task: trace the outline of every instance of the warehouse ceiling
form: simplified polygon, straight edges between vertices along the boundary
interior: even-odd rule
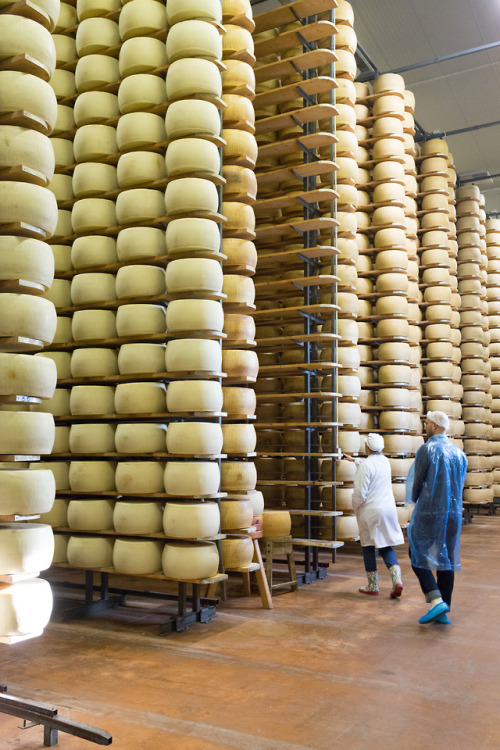
[[[444,134],[454,158],[456,169],[461,182],[476,182],[485,197],[487,213],[494,214],[500,211],[500,0],[350,0],[355,14],[355,28],[361,53],[359,62],[360,78],[365,81],[372,65],[376,71],[370,75],[406,68],[402,73],[407,87],[416,95],[415,119],[427,134]],[[255,3],[254,14],[287,3],[277,0]],[[454,57],[423,66],[419,64],[447,56]],[[492,126],[477,128],[488,123],[498,123]],[[477,50],[468,54],[459,54],[473,49]]]

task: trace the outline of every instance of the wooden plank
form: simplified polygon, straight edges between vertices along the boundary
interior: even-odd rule
[[[323,216],[312,219],[304,220],[298,219],[286,224],[264,224],[257,228],[256,232],[257,238],[261,242],[267,239],[279,237],[292,237],[297,240],[297,234],[303,234],[307,232],[331,229],[339,226],[338,220],[330,217]]]
[[[314,105],[300,108],[293,111],[275,115],[270,117],[263,118],[257,121],[255,127],[255,132],[259,134],[278,131],[287,128],[305,124],[335,117],[338,113],[337,108],[331,104],[316,104]]]
[[[339,4],[334,0],[296,0],[296,1],[286,5],[254,16],[255,28],[255,33],[271,29],[277,26],[282,26],[287,24],[296,22],[297,18],[304,18],[331,10]],[[256,53],[257,58],[261,57],[262,53]],[[328,24],[334,28],[333,24]],[[330,34],[336,32],[330,31]]]
[[[305,179],[307,177],[317,176],[338,171],[338,165],[333,161],[320,159],[320,160],[294,165],[290,167],[283,166],[276,169],[260,173],[256,173],[257,183],[260,186],[275,183],[279,186],[279,183],[297,178]]]
[[[337,61],[337,57],[334,51],[329,49],[319,49],[303,52],[293,57],[286,58],[262,65],[258,66],[254,70],[257,83],[275,79],[280,79],[290,76],[295,76],[298,70],[301,72],[335,63]]]
[[[337,517],[343,515],[342,511],[316,510],[301,509],[289,508],[288,509],[284,508],[292,515],[308,516],[315,517]]]
[[[276,365],[268,365],[259,367],[259,377],[288,377],[292,375],[301,375],[307,372],[317,372],[330,374],[335,369],[339,369],[341,365],[331,362],[318,361],[310,363],[299,363]]]
[[[277,89],[267,90],[255,95],[254,106],[257,109],[283,103],[297,99],[302,99],[304,94],[308,96],[313,96],[326,93],[332,91],[338,87],[337,80],[328,76],[317,76],[317,77],[286,85]]]
[[[279,209],[296,206],[301,211],[303,206],[299,203],[299,199],[310,204],[330,203],[339,197],[338,193],[332,189],[326,188],[317,188],[309,191],[301,191],[299,190],[291,192],[283,193],[267,199],[261,198],[255,207],[256,216],[258,217],[260,213],[264,213],[271,209]]]
[[[274,251],[259,253],[258,265],[260,270],[265,267],[267,272],[270,267],[277,267],[281,271],[284,265],[291,265],[290,261],[296,260],[296,268],[303,268],[303,258],[318,259],[332,257],[339,254],[338,249],[332,246],[323,245],[310,248],[304,248],[299,251],[293,250]]]
[[[294,546],[311,547],[326,549],[337,549],[345,545],[343,541],[319,540],[309,539],[293,538],[292,542]]]
[[[278,320],[286,320],[292,317],[298,317],[303,321],[303,316],[308,314],[316,316],[323,320],[330,316],[333,313],[340,310],[339,306],[331,304],[322,303],[318,304],[282,308],[276,308],[269,310],[258,310],[252,315],[258,325],[268,321],[277,323]]]
[[[337,143],[338,139],[335,135],[329,132],[320,131],[307,135],[302,135],[299,137],[270,143],[259,147],[259,159],[271,157],[276,158],[295,153],[302,154],[303,152],[301,146],[312,151],[318,148],[331,145]]]

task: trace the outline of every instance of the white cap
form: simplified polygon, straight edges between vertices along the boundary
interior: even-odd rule
[[[445,430],[445,431],[449,429],[450,423],[449,417],[442,411],[429,411],[426,415],[426,419]]]
[[[371,451],[379,453],[384,449],[384,439],[382,435],[375,433],[369,433],[366,439],[366,445]]]

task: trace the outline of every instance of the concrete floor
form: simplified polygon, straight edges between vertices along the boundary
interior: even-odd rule
[[[346,750],[415,750],[435,746],[447,750],[491,750],[500,747],[500,726],[498,722],[500,589],[498,583],[498,559],[500,555],[500,518],[481,516],[463,530],[462,572],[457,577],[451,626],[418,626],[417,619],[427,609],[409,565],[406,550],[399,547],[405,586],[401,601],[389,600],[389,575],[381,569],[381,596],[368,598],[356,593],[363,580],[361,556],[352,552],[339,553],[337,564],[329,569],[327,580],[301,587],[297,593],[276,595],[274,611],[262,610],[258,597],[233,599],[219,606],[217,616],[209,625],[196,625],[186,632],[156,637],[156,623],[162,620],[157,603],[69,623],[52,622],[42,637],[12,647],[0,646],[0,682],[7,683],[10,693],[57,705],[60,715],[107,729],[113,736],[113,745],[121,750],[328,750],[335,748]],[[19,731],[20,720],[4,715],[0,720],[0,748],[43,748],[41,727]],[[96,746],[61,733],[58,747],[73,750]]]

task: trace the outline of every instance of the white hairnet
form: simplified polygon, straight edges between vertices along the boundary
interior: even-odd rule
[[[446,430],[448,430],[450,423],[449,417],[445,413],[441,411],[429,411],[426,415],[427,420]]]
[[[369,449],[375,452],[381,452],[384,447],[384,439],[382,435],[375,433],[369,433],[366,439],[366,444]]]

